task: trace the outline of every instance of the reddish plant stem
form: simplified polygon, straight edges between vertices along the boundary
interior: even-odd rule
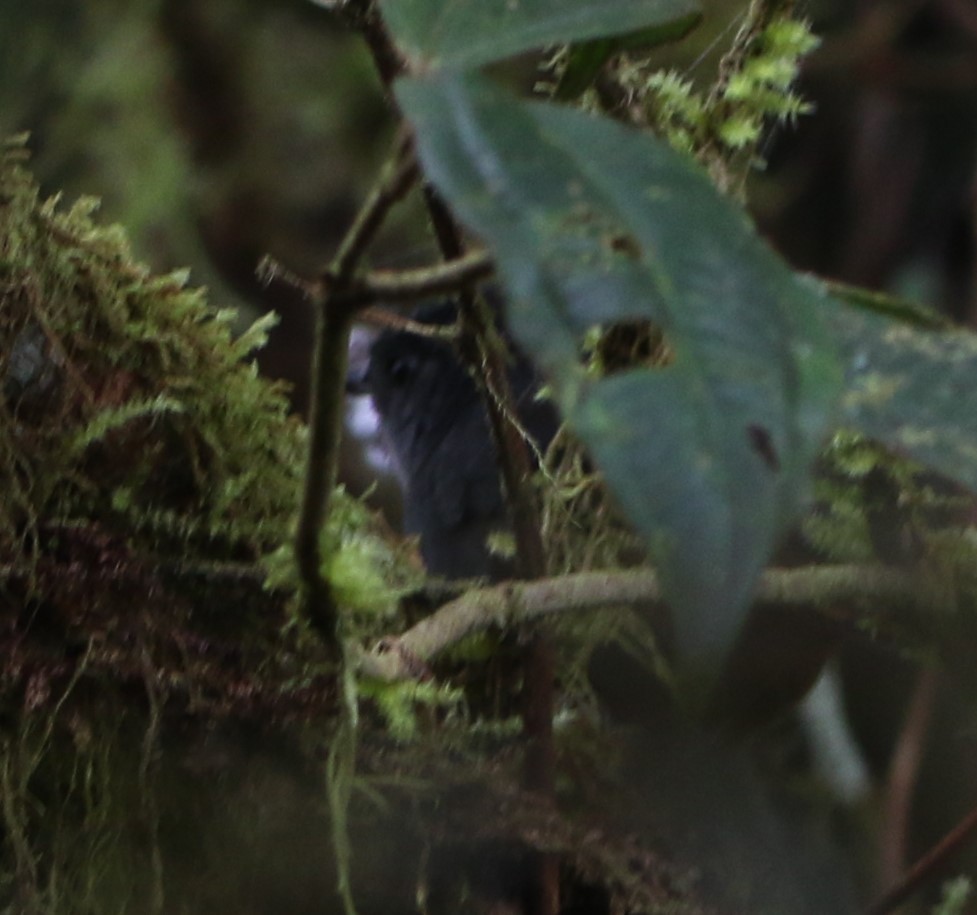
[[[906,867],[909,827],[913,797],[928,732],[937,688],[937,675],[932,669],[924,669],[918,676],[890,764],[884,801],[882,837],[878,875],[880,886],[893,885]]]
[[[934,872],[953,854],[959,850],[977,831],[977,807],[968,813],[965,817],[911,867],[899,883],[867,909],[867,915],[887,915],[898,907],[932,877]]]
[[[494,327],[494,318],[489,309],[468,292],[461,293],[461,332],[460,350],[480,383],[511,516],[516,544],[516,577],[529,580],[545,577],[546,567],[539,509],[531,481],[533,467],[526,442],[509,418],[517,415],[506,369],[506,351]],[[555,751],[552,727],[554,704],[555,659],[549,639],[538,629],[531,633],[522,658],[524,685],[522,719],[527,742],[523,781],[528,789],[552,799],[555,782]],[[543,854],[538,856],[531,912],[535,915],[558,915],[560,907],[558,856]],[[443,255],[451,260],[464,255],[461,233],[448,209],[433,189],[425,190],[428,208]]]
[[[532,466],[526,444],[507,417],[516,415],[507,376],[504,349],[494,329],[492,315],[480,305],[470,291],[464,288],[460,294],[462,335],[461,350],[483,383],[483,395],[496,447],[503,482],[512,517],[517,549],[517,575],[529,579],[543,577],[546,571],[538,507],[530,482]],[[551,798],[554,790],[554,753],[552,729],[554,680],[555,676],[552,649],[543,635],[535,633],[524,656],[525,703],[522,720],[528,740],[526,772],[527,786]],[[406,62],[394,46],[372,2],[362,8],[355,24],[368,44],[379,75],[388,89],[396,77],[407,71]],[[431,223],[443,257],[450,262],[466,256],[461,232],[450,211],[432,187],[425,186],[425,197]],[[532,915],[559,915],[559,873],[557,856],[542,855],[536,873],[536,893],[531,908]]]
[[[460,350],[480,383],[512,520],[516,549],[516,577],[530,581],[546,575],[545,551],[542,542],[539,510],[531,484],[532,465],[525,441],[508,417],[517,415],[506,369],[506,352],[495,330],[493,315],[467,291],[460,296],[461,332]],[[553,733],[555,662],[549,639],[538,630],[531,634],[522,658],[524,685],[522,719],[527,743],[523,776],[527,788],[545,797],[553,798],[555,779],[555,753]],[[559,857],[541,853],[536,863],[534,891],[530,911],[534,915],[559,915]],[[448,208],[433,189],[427,188],[425,193],[432,224],[444,257],[455,260],[465,254],[460,232]]]

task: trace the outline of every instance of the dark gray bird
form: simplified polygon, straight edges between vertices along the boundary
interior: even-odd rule
[[[633,724],[622,753],[625,790],[612,794],[608,813],[628,834],[669,835],[691,860],[705,861],[705,890],[739,911],[854,912],[844,865],[808,839],[800,814],[793,807],[786,813],[773,806],[747,752],[698,727],[676,713],[669,688],[621,646],[614,644],[599,649],[590,664],[591,682],[611,720]],[[363,370],[352,375],[347,386],[352,393],[370,394],[380,419],[381,431],[405,492],[405,530],[420,535],[422,555],[430,571],[446,577],[503,576],[503,563],[488,551],[484,538],[508,523],[486,412],[475,384],[446,340],[387,330],[375,339]],[[542,448],[551,440],[557,424],[552,408],[534,398],[539,382],[527,361],[516,359],[509,372],[521,422]],[[446,305],[421,310],[415,317],[422,322],[446,324],[454,320],[455,308]],[[482,872],[498,861],[480,844],[476,861]],[[454,859],[432,873],[455,873],[467,865]],[[790,859],[784,848],[805,849]],[[492,869],[493,886],[502,879]],[[778,862],[773,872],[767,862]]]
[[[353,393],[369,393],[379,416],[382,437],[392,456],[404,493],[404,526],[407,533],[420,535],[422,556],[429,572],[451,578],[483,576],[502,577],[506,572],[504,561],[490,553],[485,542],[490,533],[506,528],[508,521],[487,415],[475,383],[459,361],[450,341],[387,329],[373,342],[364,371],[352,373],[347,388]],[[516,359],[510,370],[510,381],[522,423],[544,449],[558,426],[552,408],[534,397],[540,382],[526,359]],[[457,311],[451,303],[420,309],[415,318],[423,323],[446,324],[453,322]]]

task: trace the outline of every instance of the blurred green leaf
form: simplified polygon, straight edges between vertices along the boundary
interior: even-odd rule
[[[977,491],[977,336],[971,332],[920,329],[881,314],[838,306],[827,310],[846,358],[846,389],[842,401],[843,421],[882,443]]]
[[[381,9],[395,41],[415,68],[475,67],[539,47],[564,42],[576,42],[633,32],[683,19],[698,10],[697,0],[380,0]]]
[[[511,302],[509,318],[517,339],[548,374],[561,410],[592,452],[625,511],[649,542],[675,615],[679,647],[690,661],[714,661],[728,651],[748,604],[757,575],[803,500],[810,466],[829,427],[841,387],[841,365],[818,311],[827,297],[822,288],[795,276],[757,237],[742,211],[718,194],[701,168],[655,139],[609,121],[547,103],[520,103],[477,77],[446,76],[400,82],[396,94],[416,129],[419,153],[428,176],[452,204],[459,216],[492,247]],[[661,326],[675,357],[666,368],[633,370],[599,380],[587,376],[580,364],[580,341],[593,324],[647,318]]]

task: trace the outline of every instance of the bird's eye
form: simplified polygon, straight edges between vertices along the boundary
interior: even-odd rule
[[[414,374],[416,369],[416,359],[410,355],[399,355],[392,358],[388,365],[388,373],[391,380],[394,384],[401,385],[406,384]]]

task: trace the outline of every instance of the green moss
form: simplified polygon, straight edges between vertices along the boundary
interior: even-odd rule
[[[389,683],[374,681],[361,681],[358,685],[360,696],[373,700],[381,713],[391,736],[398,741],[407,742],[417,739],[421,732],[421,723],[426,709],[428,716],[434,708],[462,708],[464,699],[463,690],[431,680],[423,682],[412,681]]]
[[[324,664],[319,644],[288,628],[283,594],[296,586],[291,544],[305,461],[306,428],[290,414],[282,387],[259,377],[250,354],[264,342],[271,318],[235,337],[232,312],[210,308],[202,291],[188,287],[185,271],[157,277],[133,259],[121,228],[97,226],[90,198],[66,207],[56,198],[43,200],[27,168],[24,141],[18,138],[0,146],[0,487],[0,596],[23,657],[10,662],[0,694],[0,907],[16,897],[31,911],[164,911],[160,806],[156,799],[157,757],[164,757],[163,718],[172,709],[204,717],[209,727],[254,714],[262,702],[287,716],[336,716],[335,672]],[[338,491],[321,539],[324,570],[341,605],[350,638],[387,629],[400,593],[418,580],[363,504]],[[351,767],[355,733],[334,741],[329,769]],[[262,570],[278,591],[261,592]],[[406,713],[392,716],[392,725],[404,726]],[[328,783],[347,790],[351,777]],[[430,687],[409,702],[426,702]]]
[[[210,309],[201,291],[187,287],[185,272],[156,277],[132,258],[123,232],[117,227],[101,228],[91,220],[96,204],[86,199],[65,210],[57,199],[43,200],[23,164],[26,156],[21,140],[5,144],[0,162],[0,483],[8,495],[0,512],[0,549],[8,561],[21,554],[25,530],[87,519],[127,534],[135,529],[137,545],[163,550],[189,538],[210,542],[209,555],[257,555],[286,538],[296,506],[304,430],[288,413],[282,388],[259,378],[247,354],[263,341],[267,319],[236,340],[232,335],[232,313]]]
[[[787,122],[810,110],[810,106],[793,91],[801,60],[819,44],[806,22],[794,18],[787,12],[776,12],[758,4],[751,7],[731,49],[724,57],[715,83],[704,91],[676,72],[657,69],[653,59],[622,52],[614,63],[613,76],[628,101],[628,116],[650,125],[675,148],[696,157],[708,167],[717,184],[723,191],[737,190],[749,168],[763,165],[758,149],[768,128]]]

